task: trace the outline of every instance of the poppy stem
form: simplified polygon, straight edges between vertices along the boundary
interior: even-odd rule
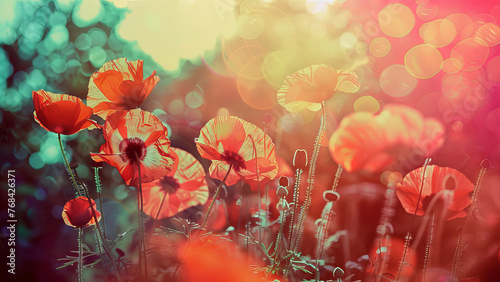
[[[325,242],[328,235],[328,233],[330,222],[334,214],[333,207],[333,202],[330,207],[326,207],[330,204],[327,202],[324,209],[321,220],[322,222],[318,228],[318,244],[317,248],[316,259],[317,278],[319,281],[319,260],[322,256]],[[338,166],[333,183],[331,191],[336,192],[336,188],[338,187],[339,180],[342,173],[343,169],[342,165],[338,165]]]
[[[210,213],[216,200],[220,193],[222,185],[224,185],[225,182],[231,170],[233,165],[231,163],[226,174],[222,181],[219,185],[216,190],[216,192],[210,205],[208,209],[204,220],[201,226],[201,228],[204,228],[210,216]]]
[[[75,195],[80,196],[82,196],[78,187],[76,180],[69,163],[65,153],[64,148],[62,143],[61,134],[58,134],[58,139],[60,147],[63,157],[66,166],[71,178],[75,191]]]
[[[83,236],[83,228],[81,227],[79,228],[78,229],[78,250],[79,254],[78,259],[78,269],[77,267],[78,275],[78,281],[81,282],[83,281],[82,273],[83,267],[83,242],[82,244]]]
[[[470,221],[472,214],[476,208],[476,203],[478,194],[481,187],[482,180],[485,173],[490,164],[488,159],[481,162],[481,169],[479,173],[478,177],[476,181],[474,191],[471,200],[471,205],[468,212],[461,230],[457,243],[453,260],[451,276],[451,279],[454,279],[460,263],[463,248],[462,243],[463,238],[466,229]]]
[[[147,253],[147,249],[146,245],[144,225],[143,218],[143,198],[142,189],[141,164],[139,158],[135,151],[137,164],[139,179],[139,193],[137,194],[138,200],[138,204],[140,208],[138,208],[138,220],[140,236],[140,252],[142,255],[144,261],[144,265],[145,275],[146,281],[149,281],[148,272]],[[139,269],[141,273],[142,266],[141,263],[141,254],[140,254],[139,257]]]
[[[304,206],[303,204],[299,218],[297,232],[297,237],[295,241],[293,247],[292,251],[296,252],[302,236],[304,227],[304,223],[311,205],[312,199],[311,195],[314,188],[314,178],[316,170],[317,161],[319,154],[321,143],[326,127],[326,119],[325,102],[322,100],[321,105],[322,113],[320,127],[318,134],[315,140],[313,151],[311,158],[310,166],[307,183],[308,183],[305,199]]]
[[[427,277],[427,270],[431,257],[431,247],[433,243],[434,237],[435,220],[435,216],[433,213],[429,226],[429,232],[425,252],[424,262],[422,272],[423,278],[422,276],[422,281],[425,282]]]
[[[410,226],[405,239],[406,241],[404,247],[403,253],[395,280],[398,281],[401,271],[405,262],[407,251],[411,237],[411,233],[416,216],[421,198],[422,196],[425,178],[426,169],[429,164],[431,160],[431,158],[426,158],[425,162],[424,163],[422,175],[420,188],[419,195],[417,201],[416,207],[411,219]]]

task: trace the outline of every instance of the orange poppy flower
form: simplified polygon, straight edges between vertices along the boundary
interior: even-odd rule
[[[35,110],[34,113],[34,120],[38,123],[45,129],[52,132],[60,134],[69,135],[76,133],[81,130],[87,128],[92,129],[100,126],[96,122],[90,119],[93,109],[87,106],[77,97],[66,94],[56,94],[42,90],[38,91],[33,91],[32,96]]]
[[[418,205],[417,215],[423,216],[425,212],[430,198],[434,196],[441,191],[447,189],[452,193],[452,198],[447,207],[447,219],[461,218],[466,216],[465,208],[472,202],[468,194],[473,191],[474,187],[472,183],[465,175],[454,169],[446,167],[441,167],[434,165],[429,165],[426,169],[422,197]],[[398,184],[396,192],[401,203],[406,212],[413,214],[415,211],[420,191],[423,167],[412,171],[405,176],[402,182]]]
[[[204,169],[198,160],[188,152],[177,148],[170,148],[170,153],[176,164],[170,173],[162,178],[142,185],[144,197],[144,212],[154,218],[158,215],[158,219],[170,217],[190,207],[198,205],[202,205],[206,203],[209,195],[208,187],[206,182]],[[158,214],[158,212],[161,205],[161,210]]]
[[[117,168],[127,185],[137,186],[139,182],[139,177],[138,164],[140,163],[141,178],[143,183],[151,182],[167,175],[171,170],[174,164],[174,161],[169,153],[170,141],[167,137],[167,130],[159,119],[151,113],[137,109],[127,111],[120,111],[113,114],[108,117],[103,127],[103,131],[105,142],[100,148],[100,153],[91,153],[92,159],[97,162],[105,162]]]
[[[67,202],[64,206],[62,214],[62,217],[66,225],[74,227],[79,228],[95,224],[95,220],[93,216],[92,208],[91,208],[87,197],[82,197],[80,196]],[[95,211],[98,222],[101,218],[101,215],[99,211],[97,211],[95,201],[91,199],[92,205]]]
[[[265,184],[276,177],[278,171],[278,167],[273,143],[270,137],[266,133],[256,126],[237,117],[231,116],[219,116],[212,119],[201,129],[199,137],[195,141],[200,155],[204,158],[213,160],[209,170],[211,177],[223,180],[228,171],[230,166],[233,166],[226,180],[226,185],[234,185],[240,178],[255,188],[257,183]]]
[[[283,86],[278,90],[277,95],[278,103],[291,112],[295,112],[300,111],[306,108],[313,111],[318,111],[321,107],[321,102],[332,98],[335,93],[339,91],[349,93],[353,93],[358,91],[360,87],[357,74],[351,71],[346,71],[336,70],[325,64],[321,65],[314,65],[300,70],[290,75],[285,78]]]
[[[412,151],[416,154],[428,157],[441,147],[444,142],[444,126],[438,121],[431,118],[425,118],[416,110],[408,106],[388,104],[380,114],[374,115],[368,112],[356,112],[345,117],[331,137],[329,145],[330,152],[334,160],[343,166],[346,171],[351,172],[359,170],[366,170],[372,172],[379,171],[392,163],[400,157]]]
[[[120,58],[115,60],[107,62],[96,72],[91,76],[88,87],[89,89],[87,100],[87,104],[94,109],[95,114],[105,119],[114,112],[120,110],[127,110],[134,109],[140,106],[158,82],[159,78],[154,71],[150,76],[143,80],[143,61],[140,60],[128,62],[126,58]]]

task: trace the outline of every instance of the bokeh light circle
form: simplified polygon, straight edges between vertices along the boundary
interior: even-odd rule
[[[276,90],[272,88],[269,84],[265,79],[261,79],[255,80],[246,78],[242,76],[238,76],[237,82],[237,86],[238,92],[240,96],[245,103],[253,108],[261,110],[269,109],[276,105],[277,101],[277,97]]]
[[[456,73],[460,71],[462,69],[462,65],[460,61],[457,59],[453,58],[449,58],[443,61],[443,63],[442,68],[443,72],[450,74]]]
[[[254,39],[261,35],[264,30],[266,22],[263,17],[257,14],[241,14],[237,19],[237,32],[239,36],[245,39]]]
[[[397,3],[386,5],[379,13],[378,16],[378,20],[380,28],[383,32],[389,36],[400,38],[406,36],[413,28],[415,24],[415,19],[413,13],[407,6]]]
[[[500,108],[497,108],[493,110],[486,116],[486,126],[491,132],[495,134],[500,135]]]
[[[391,44],[389,40],[387,38],[383,37],[377,37],[372,40],[369,45],[369,50],[371,54],[375,57],[383,57],[387,55],[391,49]]]
[[[416,14],[420,19],[424,21],[428,21],[431,20],[437,16],[438,12],[439,9],[437,4],[431,3],[432,4],[418,5],[416,9]]]
[[[363,96],[355,100],[353,107],[356,112],[365,111],[369,112],[374,113],[378,112],[380,109],[380,103],[372,96]]]
[[[451,51],[451,58],[457,59],[462,65],[462,70],[469,71],[473,71],[478,69],[483,66],[487,59],[489,54],[489,47],[483,44],[482,40],[472,37],[464,40],[455,45]]]
[[[493,47],[499,44],[500,42],[500,28],[499,26],[494,24],[495,23],[486,23],[478,28],[475,33],[475,37],[481,40],[485,45],[489,47]]]
[[[417,80],[415,77],[408,73],[404,65],[395,64],[390,66],[383,70],[380,76],[380,85],[386,94],[393,97],[401,97],[406,96],[412,92],[417,85]]]
[[[441,69],[443,61],[441,54],[433,45],[427,44],[422,44],[414,47],[409,50],[406,54],[404,59],[404,63],[407,71],[412,75],[418,78],[423,79],[427,79],[432,77],[438,73]]]
[[[495,82],[500,82],[500,56],[496,56],[490,60],[486,66],[486,71],[488,78],[489,79]]]
[[[420,37],[425,41],[423,42],[439,47],[443,47],[448,45],[455,39],[457,32],[455,26],[451,21],[444,19],[438,19],[433,21],[425,23],[420,27],[419,32]]]

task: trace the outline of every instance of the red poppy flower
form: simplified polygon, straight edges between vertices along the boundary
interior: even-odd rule
[[[175,148],[170,148],[170,153],[176,164],[170,173],[162,178],[142,185],[144,197],[144,212],[154,218],[158,215],[158,219],[169,217],[190,207],[205,204],[208,198],[209,192],[205,177],[205,173],[203,167],[195,157],[183,150]],[[161,205],[161,210],[158,214],[158,212]]]
[[[94,109],[95,114],[105,119],[114,112],[120,110],[127,110],[134,109],[140,106],[158,82],[159,78],[154,71],[150,76],[143,80],[143,60],[129,62],[126,58],[120,58],[106,63],[91,76],[89,83],[89,90],[87,100],[88,105]]]
[[[447,207],[447,220],[456,218],[465,217],[467,213],[463,210],[472,202],[468,194],[474,189],[474,186],[466,176],[454,169],[446,167],[441,167],[434,165],[429,165],[426,169],[422,197],[418,205],[417,214],[421,216],[425,213],[429,200],[439,192],[446,189],[448,190],[452,198]],[[397,195],[404,209],[409,213],[414,214],[420,192],[423,167],[412,171],[405,176],[402,182],[397,185]]]
[[[93,215],[92,208],[91,208],[87,197],[81,197],[81,196],[67,202],[64,206],[62,214],[62,217],[66,225],[74,227],[79,228],[91,225],[96,223]],[[95,201],[91,199],[92,205],[95,211],[98,222],[101,218],[101,215],[99,211],[97,211]]]
[[[440,122],[431,118],[425,118],[417,111],[410,107],[402,105],[394,105],[388,104],[380,114],[374,115],[368,112],[358,112],[350,114],[343,119],[330,139],[330,152],[335,161],[343,166],[346,171],[366,170],[372,172],[380,171],[402,156],[408,155],[410,152],[427,157],[431,155],[442,146],[444,139],[444,128]]]
[[[43,128],[49,131],[60,134],[69,135],[76,133],[81,130],[87,128],[91,129],[99,126],[96,122],[90,119],[93,109],[87,106],[77,97],[65,94],[56,94],[42,90],[38,91],[33,91],[32,96],[35,109],[34,114],[35,121],[39,123]]]
[[[276,177],[278,171],[278,167],[274,149],[274,145],[270,137],[258,127],[237,117],[231,116],[219,116],[209,121],[201,130],[199,137],[195,141],[200,155],[204,158],[213,160],[209,170],[211,177],[222,180],[232,165],[232,168],[226,180],[226,185],[234,185],[240,178],[255,188],[257,183],[265,184]]]
[[[321,102],[330,99],[338,91],[349,93],[353,93],[358,91],[360,87],[356,73],[349,71],[336,70],[327,65],[312,65],[312,66],[302,69],[286,77],[283,85],[278,91],[277,95],[278,103],[291,112],[296,112],[307,108],[313,111],[318,111],[321,107]]]
[[[105,142],[100,148],[100,153],[91,153],[92,159],[97,162],[105,162],[117,168],[127,185],[137,186],[139,182],[139,177],[138,164],[140,164],[141,179],[143,183],[151,182],[167,175],[171,170],[174,164],[174,161],[169,153],[170,141],[167,137],[167,130],[159,119],[151,113],[137,109],[127,111],[120,111],[113,114],[108,117],[103,127],[103,131]]]

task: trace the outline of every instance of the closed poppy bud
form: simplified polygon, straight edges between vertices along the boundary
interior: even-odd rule
[[[70,168],[72,169],[76,169],[78,167],[78,163],[75,161],[71,161],[70,164]]]
[[[282,186],[279,186],[277,189],[276,193],[279,198],[283,198],[287,196],[288,194],[288,192],[286,188]]]
[[[88,198],[84,197],[78,197],[65,203],[64,208],[63,207],[62,217],[66,225],[74,227],[79,228],[91,225],[96,223],[95,218],[94,220],[92,209],[90,206]],[[91,200],[98,222],[100,220],[101,216],[100,212],[96,210],[96,204],[94,200]]]
[[[342,268],[338,267],[337,267],[333,270],[333,274],[334,278],[335,278],[339,279],[343,277],[345,273],[344,272]]]
[[[279,185],[282,186],[287,187],[289,185],[289,181],[288,177],[284,176],[281,176],[279,180]]]
[[[297,149],[295,152],[293,160],[293,165],[298,169],[306,170],[304,169],[308,166],[307,153],[305,150],[301,149]]]
[[[481,162],[481,167],[487,169],[490,167],[491,163],[488,159],[486,159]]]

